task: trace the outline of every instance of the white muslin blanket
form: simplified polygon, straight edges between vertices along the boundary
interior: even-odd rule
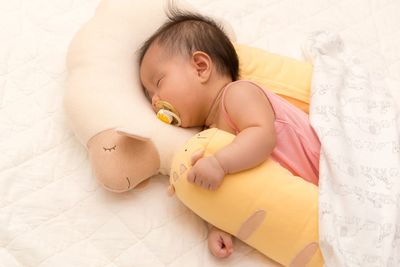
[[[326,266],[332,267],[347,266],[400,266],[400,148],[399,144],[400,130],[400,118],[398,108],[386,85],[382,76],[371,72],[347,51],[342,41],[337,35],[325,32],[317,32],[310,38],[306,50],[313,60],[314,68],[310,114],[310,120],[321,141],[320,180],[319,205],[320,240]]]

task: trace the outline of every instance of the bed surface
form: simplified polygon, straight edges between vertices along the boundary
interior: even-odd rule
[[[213,258],[208,252],[206,240],[207,225],[175,199],[166,195],[167,181],[166,176],[156,176],[143,186],[124,194],[113,194],[105,191],[97,184],[91,172],[86,152],[68,127],[62,105],[62,101],[66,79],[65,57],[69,42],[78,28],[91,17],[99,0],[28,0],[12,1],[0,0],[0,230],[0,267],[35,266],[104,266],[108,267],[125,266],[155,267],[178,266],[278,266],[241,242],[236,242],[234,254],[227,260],[220,261]],[[400,2],[395,0],[354,0],[350,1],[316,0],[263,0],[241,1],[215,0],[189,0],[199,10],[209,15],[222,17],[231,23],[236,33],[238,42],[259,47],[281,54],[302,59],[302,46],[310,32],[317,30],[329,30],[341,34],[345,44],[375,77],[380,77],[387,83],[398,103],[400,102]]]

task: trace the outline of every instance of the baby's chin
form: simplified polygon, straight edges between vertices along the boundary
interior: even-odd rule
[[[200,123],[195,123],[182,120],[180,127],[183,128],[188,128],[201,127],[204,125]]]
[[[187,123],[182,122],[180,126],[179,127],[184,128],[188,128],[197,127],[192,125],[191,125]]]

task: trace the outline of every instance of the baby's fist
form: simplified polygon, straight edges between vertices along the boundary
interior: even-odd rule
[[[225,172],[218,161],[214,156],[209,156],[207,157],[194,159],[192,163],[193,165],[192,169],[189,172],[187,178],[189,182],[194,183],[206,189],[214,191],[219,187],[222,182],[225,175]]]

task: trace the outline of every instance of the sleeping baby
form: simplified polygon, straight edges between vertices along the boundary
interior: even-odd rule
[[[239,64],[238,57],[232,43],[222,29],[212,19],[196,14],[171,9],[168,20],[142,45],[140,52],[140,79],[145,91],[158,117],[164,121],[184,128],[193,127],[217,128],[236,135],[234,141],[213,155],[196,159],[188,175],[189,182],[210,190],[217,190],[226,175],[256,167],[270,157],[292,173],[318,186],[320,141],[309,123],[308,115],[282,98],[251,81],[239,80]],[[208,238],[210,253],[221,258],[227,257],[233,252],[233,244],[231,235],[215,227],[211,227]]]

